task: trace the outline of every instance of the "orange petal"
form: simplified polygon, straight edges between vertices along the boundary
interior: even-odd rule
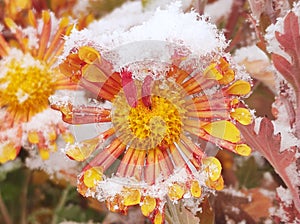
[[[155,224],[162,224],[164,219],[164,218],[162,213],[158,211],[155,216],[153,222]]]
[[[130,206],[139,204],[141,201],[141,194],[140,190],[136,189],[131,189],[129,188],[127,189],[122,192],[123,200],[123,204],[126,206]]]
[[[104,82],[108,79],[104,72],[98,66],[94,64],[86,64],[82,69],[82,74],[84,78],[91,82]]]
[[[198,198],[201,196],[202,192],[200,185],[198,181],[194,180],[194,182],[193,180],[191,184],[190,191],[192,196]]]
[[[251,153],[251,149],[248,145],[244,144],[240,144],[235,147],[235,151],[240,155],[245,156],[249,156]]]
[[[9,142],[5,142],[7,143],[1,143],[0,156],[0,163],[5,163],[10,160],[14,160],[16,158],[18,151],[16,147],[13,143]]]
[[[225,90],[224,92],[231,95],[235,95],[239,96],[246,95],[251,91],[251,86],[249,82],[243,80],[239,80],[235,82],[226,89]]]
[[[68,157],[77,161],[82,161],[86,160],[97,147],[101,142],[101,140],[97,137],[95,138],[94,138],[86,140],[83,141],[78,144],[70,145],[67,147],[65,151]]]
[[[89,64],[93,64],[96,60],[100,60],[101,57],[100,56],[99,52],[93,48],[89,46],[83,46],[78,49],[78,54],[79,58],[85,62],[85,63]]]
[[[240,132],[234,124],[230,122],[225,120],[220,120],[222,121],[217,121],[209,123],[201,127],[204,130],[209,134],[214,137],[225,140],[230,142],[235,143],[239,142],[241,138],[240,136]]]
[[[40,148],[39,151],[40,157],[44,160],[48,160],[50,156],[50,154],[49,149],[45,148]]]
[[[203,159],[203,170],[204,168],[207,172],[210,179],[210,180],[215,181],[220,178],[222,167],[220,162],[217,158],[213,157],[207,157]]]
[[[154,210],[156,207],[156,199],[149,196],[147,196],[143,198],[141,205],[141,211],[143,215],[148,217]]]
[[[204,77],[208,79],[219,80],[223,78],[223,76],[221,72],[217,69],[217,64],[215,63],[210,64],[206,69],[205,69],[203,73]]]
[[[171,200],[176,201],[182,198],[185,193],[185,191],[184,187],[176,183],[175,183],[171,185],[168,190],[168,196],[170,199]]]
[[[230,116],[234,119],[238,121],[242,124],[244,125],[248,125],[252,123],[253,119],[253,117],[248,109],[244,108],[237,108],[232,112],[231,111]]]
[[[102,180],[103,172],[103,168],[101,167],[92,167],[84,172],[83,179],[84,183],[87,187],[92,188],[96,186],[97,181],[101,181]]]
[[[31,144],[35,144],[39,143],[40,139],[39,141],[39,134],[35,131],[29,131],[28,136],[28,140]]]
[[[40,36],[39,46],[38,53],[37,57],[42,60],[45,55],[45,51],[48,45],[49,37],[50,39],[51,27],[51,17],[49,11],[43,11],[42,13],[43,25],[42,32]]]
[[[154,167],[158,165],[157,163],[156,165],[155,156],[155,150],[153,149],[149,149],[151,150],[148,150],[146,161],[145,172],[144,177],[145,175],[145,181],[150,184],[156,183],[155,182],[156,176],[155,169],[156,171],[156,167]]]

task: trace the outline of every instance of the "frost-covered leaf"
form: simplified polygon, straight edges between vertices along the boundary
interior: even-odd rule
[[[254,219],[245,211],[243,206],[245,206],[251,202],[251,197],[248,196],[240,191],[238,191],[232,188],[226,188],[216,194],[218,195],[217,196],[214,203],[215,219],[216,220],[218,224],[236,223],[240,223],[244,222],[248,224],[252,224],[256,223]]]
[[[295,210],[295,206],[292,202],[292,195],[291,195],[289,190],[282,187],[278,187],[277,190],[278,208],[274,209],[271,209],[271,213],[277,223],[299,223],[300,219],[300,212],[298,212],[296,208]]]
[[[283,32],[281,33],[277,31],[275,32],[275,36],[280,45],[281,49],[290,57],[290,59],[278,54],[274,53],[272,55],[272,59],[275,67],[282,75],[293,87],[296,94],[296,98],[297,108],[295,108],[296,114],[296,133],[299,138],[300,136],[300,41],[299,24],[297,15],[292,11],[287,14],[287,15],[284,19],[284,23]]]
[[[260,187],[258,188],[254,188],[250,190],[245,191],[244,193],[251,196],[251,203],[247,203],[242,205],[243,210],[249,214],[256,222],[257,223],[262,223],[258,221],[260,221],[263,219],[267,219],[269,216],[269,208],[273,206],[273,200],[275,195],[274,193],[267,190]]]
[[[300,208],[300,203],[298,187],[299,187],[298,180],[299,176],[297,176],[296,157],[295,158],[297,147],[292,147],[283,151],[280,150],[281,146],[281,137],[280,133],[274,134],[274,126],[272,122],[267,118],[263,118],[260,123],[258,133],[255,132],[254,127],[254,123],[250,125],[246,126],[239,125],[240,130],[247,143],[255,150],[259,152],[262,156],[268,160],[268,161],[279,175],[292,193],[294,202],[297,208]]]

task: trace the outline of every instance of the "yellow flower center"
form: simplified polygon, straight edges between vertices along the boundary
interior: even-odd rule
[[[34,115],[39,112],[43,111],[48,105],[48,97],[53,94],[55,89],[50,70],[47,66],[38,61],[31,61],[35,59],[30,58],[27,57],[20,61],[13,59],[5,66],[6,74],[0,77],[0,107],[6,107],[8,111],[15,116],[15,120],[27,121]],[[30,62],[26,61],[30,59]]]
[[[160,87],[161,83],[156,80],[151,93],[151,107],[145,106],[142,100],[138,100],[136,107],[130,107],[127,102],[124,93],[120,93],[113,102],[113,112],[112,121],[119,137],[124,143],[135,149],[150,149],[165,144],[169,145],[179,140],[181,132],[182,122],[184,116],[185,110],[183,106],[183,100],[179,92],[176,88],[174,83],[170,82],[168,88],[162,89]],[[137,89],[139,89],[141,83],[137,83]]]

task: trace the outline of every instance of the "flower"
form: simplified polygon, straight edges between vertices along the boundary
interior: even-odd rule
[[[61,1],[53,0],[49,1],[43,0],[5,0],[0,6],[0,11],[3,12],[0,18],[2,20],[7,17],[12,19],[16,23],[23,26],[27,26],[29,22],[27,15],[29,11],[34,10],[36,15],[40,16],[44,10],[50,10],[54,13],[57,18],[60,18],[65,16],[69,16],[77,20],[76,25],[78,29],[82,29],[88,25],[88,24],[94,20],[94,15],[91,13],[92,9],[91,2],[88,0],[81,1],[73,0],[72,1],[68,0],[59,0]]]
[[[92,31],[73,32],[67,41],[60,68],[65,75],[89,92],[94,99],[107,101],[103,106],[100,102],[89,102],[84,105],[60,100],[51,100],[52,108],[61,111],[65,122],[77,125],[96,123],[100,125],[101,131],[97,135],[67,146],[64,152],[72,159],[82,162],[85,166],[78,177],[78,191],[85,196],[92,196],[101,201],[105,200],[110,210],[126,213],[129,206],[140,205],[142,213],[152,219],[154,223],[162,223],[164,218],[163,208],[167,197],[175,202],[181,199],[196,198],[200,200],[210,189],[221,190],[224,185],[221,173],[221,163],[207,151],[212,147],[210,143],[244,156],[250,155],[251,148],[243,142],[240,132],[236,126],[236,121],[246,126],[252,122],[252,116],[249,110],[245,108],[240,98],[247,95],[251,90],[249,79],[231,60],[230,56],[222,50],[225,46],[222,35],[216,32],[215,28],[203,19],[197,20],[197,13],[183,14],[176,6],[167,10],[158,10],[142,25],[120,27],[111,34],[107,29],[104,33],[91,35]],[[193,38],[187,34],[183,24],[190,24],[195,32]],[[209,43],[204,45],[194,39],[206,37]],[[175,20],[164,20],[164,16]],[[105,127],[101,126],[105,122]]]
[[[1,58],[0,65],[1,69],[0,76],[0,102],[1,114],[0,119],[2,124],[0,141],[1,149],[1,163],[15,159],[22,146],[26,148],[37,147],[42,158],[47,160],[50,151],[57,151],[56,141],[61,134],[68,141],[72,141],[72,137],[65,124],[60,121],[58,114],[54,111],[49,109],[48,97],[55,93],[55,91],[72,89],[74,86],[53,66],[62,50],[64,41],[61,36],[68,34],[71,25],[67,16],[58,21],[49,11],[43,11],[42,15],[42,19],[38,19],[35,15],[33,11],[29,11],[28,16],[31,25],[25,28],[21,28],[10,18],[5,18],[5,23],[10,30],[13,37],[7,40],[4,33],[0,33],[0,54]],[[17,135],[11,131],[17,129]]]
[[[14,20],[16,20],[20,18],[24,19],[22,15],[23,12],[30,9],[32,6],[32,0],[26,0],[22,1],[18,0],[9,0],[11,1],[5,0],[3,4],[4,8],[3,10],[3,14],[4,16],[12,18]]]

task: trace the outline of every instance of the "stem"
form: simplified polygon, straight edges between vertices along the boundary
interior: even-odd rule
[[[9,214],[6,206],[2,198],[2,196],[0,193],[0,211],[4,219],[5,224],[11,224],[13,223]]]
[[[52,224],[56,224],[58,219],[58,214],[61,210],[65,204],[66,202],[69,191],[72,188],[69,184],[63,191],[60,198],[58,203],[55,209],[51,223]]]
[[[22,224],[27,224],[27,216],[26,218],[27,211],[27,199],[28,187],[30,180],[31,175],[31,171],[29,170],[25,170],[24,174],[25,178],[22,189],[20,197],[20,211],[21,209],[20,222]]]

